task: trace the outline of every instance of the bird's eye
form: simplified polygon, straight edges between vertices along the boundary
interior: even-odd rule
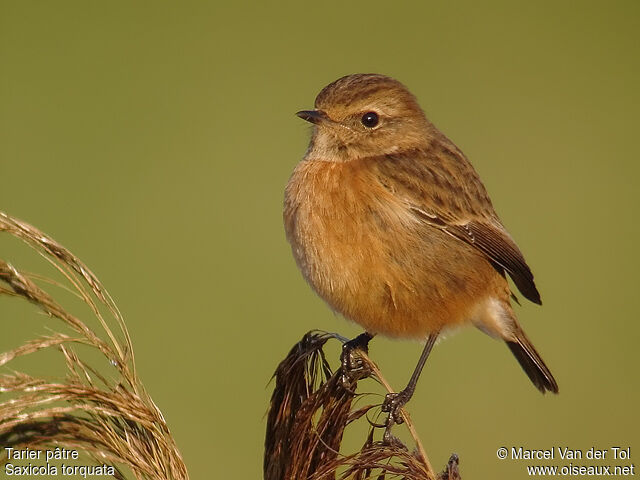
[[[373,128],[378,125],[379,121],[379,117],[377,113],[372,111],[364,114],[361,119],[361,123],[366,127],[369,128]]]

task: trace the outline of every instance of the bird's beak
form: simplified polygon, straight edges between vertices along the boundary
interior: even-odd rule
[[[325,112],[318,110],[304,110],[296,113],[297,116],[311,123],[315,124],[319,124],[329,120],[329,119]]]

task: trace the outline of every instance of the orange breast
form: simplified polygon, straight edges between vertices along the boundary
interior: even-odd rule
[[[367,331],[395,337],[423,337],[434,331],[471,320],[468,316],[473,307],[487,296],[500,277],[486,260],[469,246],[434,227],[424,224],[411,213],[404,203],[381,185],[363,161],[344,162],[302,161],[297,166],[286,189],[284,216],[286,233],[297,263],[309,284],[335,310],[364,327]]]

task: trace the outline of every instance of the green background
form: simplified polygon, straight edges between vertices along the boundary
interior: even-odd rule
[[[640,69],[640,4],[636,2],[290,2],[0,2],[0,209],[34,224],[71,249],[98,274],[124,313],[134,342],[140,376],[166,418],[193,478],[260,478],[266,410],[271,388],[267,383],[278,362],[303,333],[315,327],[354,336],[360,329],[335,316],[311,291],[297,270],[284,236],[281,217],[283,188],[308,143],[309,127],[293,114],[311,106],[320,88],[342,75],[357,72],[380,72],[399,78],[416,94],[431,120],[463,149],[481,175],[504,222],[524,252],[536,276],[545,306],[524,305],[517,310],[523,325],[558,379],[560,396],[541,396],[531,385],[505,347],[474,330],[464,330],[436,347],[409,408],[432,461],[439,470],[453,450],[460,455],[463,478],[525,478],[524,462],[496,459],[498,446],[590,448],[632,447],[632,464],[640,456],[639,423],[638,221]],[[420,344],[379,338],[372,343],[372,354],[395,387],[404,385],[420,353]],[[17,308],[12,300],[0,299],[0,352],[47,330],[32,308]],[[23,254],[3,239],[1,256],[19,265]]]

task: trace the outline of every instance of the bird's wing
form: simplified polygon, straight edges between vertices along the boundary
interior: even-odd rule
[[[534,303],[541,304],[541,298],[535,284],[533,275],[521,252],[498,218],[485,189],[475,170],[461,152],[450,142],[432,151],[426,151],[380,157],[376,161],[376,171],[381,184],[399,198],[426,224],[439,229],[477,249],[498,269],[506,271],[524,296]]]
[[[412,206],[411,208],[428,223],[469,244],[484,254],[490,261],[506,271],[513,280],[519,290],[526,298],[535,303],[541,304],[541,298],[535,284],[533,275],[525,260],[523,255],[513,240],[501,225],[480,222],[473,220],[458,224],[433,221],[433,214],[425,213],[420,207]]]

